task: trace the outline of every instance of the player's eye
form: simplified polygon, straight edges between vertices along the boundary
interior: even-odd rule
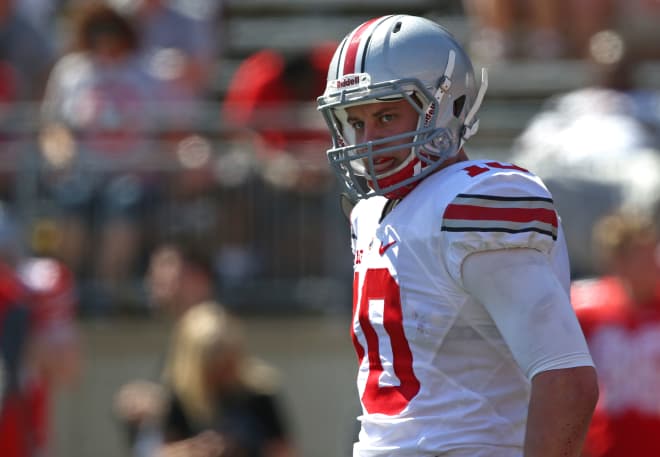
[[[349,120],[349,123],[354,130],[360,130],[364,128],[364,122],[357,120]]]
[[[392,122],[395,118],[395,114],[391,113],[385,113],[380,116],[380,121],[381,123],[386,124]]]

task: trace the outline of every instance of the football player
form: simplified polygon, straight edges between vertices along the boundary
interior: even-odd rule
[[[522,457],[578,456],[598,397],[596,374],[585,340],[569,300],[569,264],[562,228],[548,189],[536,175],[510,163],[469,159],[463,145],[478,129],[477,113],[487,86],[486,71],[477,85],[470,59],[452,35],[435,22],[420,17],[393,15],[372,19],[357,27],[340,42],[329,67],[327,85],[317,102],[334,140],[327,154],[331,166],[357,203],[350,214],[354,260],[354,308],[351,332],[359,363],[357,383],[362,406],[361,428],[353,457],[449,456],[454,457]]]
[[[598,367],[601,394],[584,446],[584,457],[654,457],[660,455],[660,392],[657,387],[660,383],[660,252],[660,229],[651,214],[631,211],[627,208],[609,213],[597,220],[592,231],[592,240],[601,275],[572,282],[571,291],[572,302],[583,329],[594,360]]]

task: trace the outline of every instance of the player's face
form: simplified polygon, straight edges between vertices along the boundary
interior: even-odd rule
[[[356,143],[364,143],[385,138],[407,132],[415,132],[419,117],[418,113],[407,100],[389,102],[378,102],[355,106],[347,108],[348,122],[354,129]],[[408,156],[411,148],[407,147],[387,153],[374,159],[376,173],[381,174],[393,169],[402,163]],[[412,135],[407,137],[378,146],[375,149],[409,143],[412,139]]]

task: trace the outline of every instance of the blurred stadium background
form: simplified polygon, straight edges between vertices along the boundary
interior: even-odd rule
[[[250,350],[281,370],[285,409],[297,444],[304,457],[347,456],[355,431],[358,407],[354,386],[355,361],[348,330],[351,307],[351,255],[346,224],[339,208],[338,187],[325,162],[325,142],[317,137],[288,138],[281,149],[268,149],[268,143],[256,137],[260,125],[236,125],[223,104],[237,70],[246,58],[266,48],[296,56],[328,41],[335,41],[370,17],[395,12],[424,15],[438,20],[468,46],[472,27],[461,0],[191,0],[184,3],[193,16],[212,21],[217,47],[201,102],[191,112],[140,134],[149,140],[149,151],[138,160],[115,165],[126,172],[149,172],[159,183],[159,202],[145,220],[129,273],[106,291],[92,266],[102,247],[94,243],[82,250],[78,282],[80,299],[77,317],[82,333],[84,368],[79,384],[55,397],[53,440],[56,457],[128,457],[122,429],[113,414],[113,395],[124,382],[137,378],[155,378],[167,340],[169,325],[150,304],[144,284],[150,255],[161,241],[180,236],[204,246],[212,261],[220,301],[246,320]],[[67,233],[58,199],[43,189],[58,171],[58,160],[75,153],[75,135],[45,136],[39,100],[3,103],[0,124],[2,193],[6,207],[20,230],[19,242],[32,250],[54,254]],[[517,139],[552,96],[592,85],[592,64],[582,57],[544,59],[516,58],[489,64],[490,86],[482,109],[480,133],[467,146],[471,156],[506,160],[512,156]],[[312,97],[308,102],[290,102],[284,111],[262,112],[263,123],[281,130],[324,130]],[[56,2],[50,38],[61,55],[70,39],[72,14],[85,0]],[[635,86],[652,91],[660,89],[660,65],[656,56],[635,67]],[[119,181],[117,195],[130,194],[130,181]],[[89,228],[94,235],[102,229],[104,219],[95,219]],[[91,176],[104,167],[92,161],[84,171]],[[178,106],[164,105],[167,117],[180,114]],[[131,0],[113,0],[120,7],[130,7]],[[660,119],[660,104],[655,104],[655,115]],[[579,274],[592,273],[586,266]]]

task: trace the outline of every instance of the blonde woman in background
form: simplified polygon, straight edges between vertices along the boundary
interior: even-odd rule
[[[280,410],[276,400],[276,374],[273,369],[247,356],[244,351],[244,335],[240,322],[215,302],[205,302],[191,308],[183,315],[175,328],[170,351],[165,368],[165,384],[170,393],[163,422],[164,445],[159,456],[230,457],[289,457],[295,454]]]

